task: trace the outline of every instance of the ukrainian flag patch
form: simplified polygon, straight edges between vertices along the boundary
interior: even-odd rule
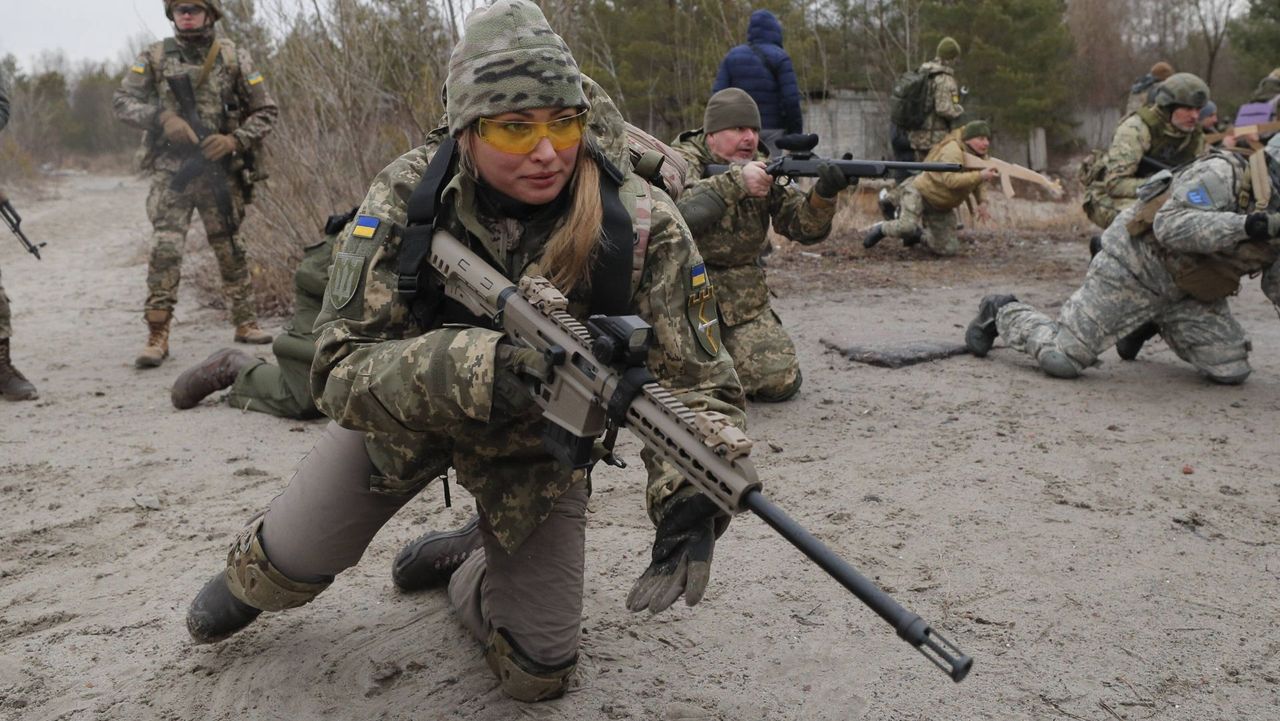
[[[145,74],[146,70],[146,66],[140,63],[134,63],[130,68],[131,71],[138,74]]]
[[[263,82],[263,75],[259,72],[254,72],[247,77],[247,83],[251,86],[259,84]]]
[[[372,238],[380,225],[380,219],[366,215],[358,215],[352,231],[352,235],[359,238]]]
[[[706,284],[707,280],[707,275],[704,264],[700,263],[693,267],[690,272],[691,287],[696,289]]]

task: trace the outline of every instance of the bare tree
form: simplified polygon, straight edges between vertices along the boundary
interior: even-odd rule
[[[1219,55],[1224,43],[1231,18],[1238,4],[1238,0],[1191,0],[1199,29],[1199,33],[1204,44],[1207,57],[1203,80],[1212,86],[1214,73]]]

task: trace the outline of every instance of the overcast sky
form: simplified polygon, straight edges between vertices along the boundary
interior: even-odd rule
[[[63,50],[74,65],[85,60],[119,62],[132,37],[146,33],[157,39],[171,34],[171,26],[165,17],[161,0],[0,0],[0,56],[15,54],[24,70],[30,70],[35,59],[41,52]]]

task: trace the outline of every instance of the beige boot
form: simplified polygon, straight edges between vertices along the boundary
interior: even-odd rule
[[[173,312],[166,310],[146,310],[143,317],[149,328],[149,337],[146,346],[135,360],[135,366],[141,368],[158,367],[169,354],[168,344],[170,324]]]
[[[267,344],[272,342],[273,337],[261,329],[256,321],[248,321],[237,326],[234,337],[234,341],[238,343],[253,344]]]
[[[35,387],[12,364],[10,358],[10,338],[2,338],[0,342],[0,397],[13,401],[34,400],[39,397]]]

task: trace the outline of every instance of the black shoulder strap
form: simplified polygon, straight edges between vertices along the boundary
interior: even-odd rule
[[[771,65],[763,52],[754,44],[749,44],[748,46],[756,55],[760,60],[764,66],[771,74],[775,80],[775,84],[781,89],[781,84],[777,69]]]
[[[629,311],[631,304],[631,279],[635,239],[634,224],[618,193],[625,177],[613,164],[599,154],[594,154],[601,167],[600,191],[603,213],[601,246],[591,270],[591,290],[590,311],[591,315],[623,315]]]
[[[457,147],[455,138],[449,137],[442,141],[428,165],[421,181],[412,193],[408,202],[406,227],[402,229],[402,238],[397,267],[397,292],[412,297],[421,290],[419,280],[421,271],[430,251],[430,244],[442,192],[456,171]]]

